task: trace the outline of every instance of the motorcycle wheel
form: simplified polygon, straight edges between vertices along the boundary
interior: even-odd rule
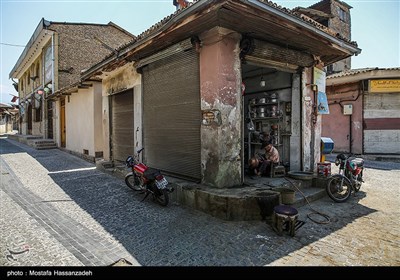
[[[162,206],[167,206],[169,202],[169,197],[167,189],[161,189],[163,190],[157,189],[154,195],[156,202]]]
[[[134,174],[130,174],[125,177],[125,181],[126,185],[132,189],[132,190],[137,191],[143,191],[143,188],[141,187],[139,178]]]
[[[362,170],[361,172],[357,177],[357,183],[355,183],[354,188],[355,192],[358,192],[360,189],[363,181],[362,180],[362,173],[363,175]]]
[[[351,191],[352,187],[350,183],[347,178],[341,175],[337,174],[332,176],[328,183],[326,187],[326,190],[329,197],[334,201],[339,203],[344,202],[348,200],[351,194]]]

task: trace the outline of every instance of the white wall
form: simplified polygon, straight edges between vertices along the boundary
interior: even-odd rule
[[[103,152],[104,154],[104,151],[107,147],[104,146],[103,130],[102,107],[102,84],[100,83],[95,83],[93,86],[93,91],[94,113],[93,117],[94,125],[94,152]]]
[[[94,136],[95,138],[94,129],[94,89],[92,87],[88,89],[80,89],[78,92],[66,97],[65,101],[66,133],[66,149],[72,151],[83,154],[84,149],[88,150],[90,156],[94,156],[95,147],[94,144]]]

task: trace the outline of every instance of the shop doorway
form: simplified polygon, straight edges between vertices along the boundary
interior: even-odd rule
[[[263,66],[248,64],[242,64],[242,78],[245,88],[243,96],[243,148],[244,153],[243,158],[243,171],[246,178],[253,175],[249,167],[248,160],[257,153],[265,153],[261,148],[263,141],[270,141],[279,151],[281,163],[289,170],[290,168],[290,147],[292,132],[292,87],[293,83],[292,78],[292,73],[278,70],[267,66]]]

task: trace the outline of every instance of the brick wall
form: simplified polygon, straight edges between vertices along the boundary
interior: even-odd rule
[[[109,48],[116,49],[120,46],[125,44],[133,39],[130,35],[111,25],[81,24],[57,23],[52,23],[49,29],[56,31],[59,39],[58,54],[58,80],[59,78],[58,90],[79,81],[80,72],[85,69],[100,61],[113,51]]]

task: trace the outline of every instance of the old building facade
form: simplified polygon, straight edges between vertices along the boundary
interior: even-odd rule
[[[327,92],[330,114],[322,117],[322,135],[331,138],[334,142],[334,151],[339,152],[349,152],[357,154],[400,154],[400,68],[367,68],[363,69],[354,69],[331,75],[327,77]]]
[[[317,108],[316,73],[322,73],[325,66],[347,58],[361,51],[357,45],[315,21],[266,1],[237,1],[200,1],[192,3],[176,12],[137,37],[137,41],[120,49],[118,59],[111,56],[96,64],[82,74],[82,81],[97,79],[102,80],[103,96],[103,129],[111,147],[107,160],[120,161],[122,154],[115,145],[116,134],[134,141],[125,141],[130,149],[145,146],[143,160],[152,167],[158,168],[170,174],[221,188],[241,185],[245,180],[248,157],[259,149],[261,143],[253,140],[255,132],[267,131],[275,140],[290,170],[314,171],[320,156],[321,118]],[[125,131],[113,131],[113,127],[126,127]],[[123,117],[118,115],[117,110],[128,113]],[[251,121],[256,128],[248,129]]]
[[[351,40],[351,15],[350,11],[352,7],[346,3],[342,1],[334,0],[322,0],[306,8],[298,7],[293,10],[301,14],[303,18],[307,19],[307,17],[329,28],[332,33],[336,36]],[[349,57],[331,64],[326,67],[327,75],[351,69],[351,57]]]
[[[97,137],[97,124],[93,121],[97,119],[95,115],[100,112],[101,104],[97,99],[101,99],[101,85],[96,85],[96,81],[91,81],[85,84],[80,83],[80,72],[113,52],[121,45],[133,40],[134,36],[113,23],[101,24],[53,22],[42,19],[39,23],[26,47],[10,73],[10,78],[18,79],[18,89],[21,112],[21,119],[19,132],[23,135],[33,135],[55,140],[58,147],[62,147],[77,153],[83,153],[94,157],[96,152],[101,153],[102,149],[102,138]],[[69,88],[69,91],[61,91],[65,88]],[[82,93],[78,93],[81,88]]]

